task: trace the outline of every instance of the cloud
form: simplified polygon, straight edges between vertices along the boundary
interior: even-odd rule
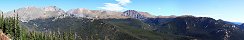
[[[119,3],[118,4],[123,6],[131,2],[130,0],[115,0]]]
[[[120,11],[125,9],[127,9],[123,7],[125,6],[132,1],[128,0],[114,0],[118,2],[116,3],[103,3],[105,4],[104,7],[98,7],[98,8],[106,10],[115,11]]]
[[[118,4],[107,3],[103,3],[105,4],[104,7],[99,7],[99,8],[112,11],[119,11],[125,9],[125,8]]]

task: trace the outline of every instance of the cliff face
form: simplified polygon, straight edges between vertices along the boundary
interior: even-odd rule
[[[10,40],[10,38],[1,31],[0,32],[0,40]]]

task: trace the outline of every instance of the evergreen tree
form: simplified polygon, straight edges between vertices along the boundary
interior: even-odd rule
[[[21,27],[19,24],[19,18],[18,14],[14,17],[12,17],[4,18],[3,13],[0,17],[0,28],[3,32],[9,36],[11,36],[9,37],[13,40],[75,40],[76,38],[74,37],[77,37],[73,34],[75,34],[71,29],[71,27],[69,31],[71,32],[63,32],[57,31],[59,32],[52,32],[52,31],[45,33],[47,32],[41,32],[33,30],[32,31],[28,31],[28,29],[24,27]]]

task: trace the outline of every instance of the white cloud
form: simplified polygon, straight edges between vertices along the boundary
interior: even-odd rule
[[[118,2],[116,3],[103,3],[105,4],[104,7],[98,7],[98,8],[106,10],[115,11],[120,11],[125,9],[127,9],[122,6],[124,6],[131,2],[130,0],[114,0]]]
[[[112,11],[119,11],[125,9],[125,8],[118,4],[107,3],[103,3],[105,4],[104,7],[99,7],[99,8]]]
[[[118,4],[123,6],[131,2],[130,0],[115,0],[119,3]]]

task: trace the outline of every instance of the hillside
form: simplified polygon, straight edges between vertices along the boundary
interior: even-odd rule
[[[53,18],[45,19],[33,20],[26,23],[24,24],[32,25],[36,25],[36,28],[34,29],[45,32],[49,31],[56,32],[69,32],[70,29],[78,35],[82,37],[80,38],[87,39],[104,39],[121,40],[160,40],[162,39],[169,40],[186,39],[186,37],[182,37],[177,35],[169,34],[160,33],[151,31],[149,25],[139,20],[135,19],[89,19],[83,18],[67,17],[68,18],[57,19],[53,21]],[[32,28],[31,26],[30,28]]]
[[[157,19],[159,20],[150,20],[153,22],[147,21],[145,22],[147,23],[156,27],[157,27],[155,31],[163,33],[167,33],[179,35],[183,35],[188,37],[192,37],[196,39],[209,40],[241,40],[244,38],[240,38],[244,36],[243,33],[244,33],[243,29],[240,29],[240,26],[239,26],[235,24],[228,23],[224,21],[220,20],[215,20],[211,18],[207,17],[202,17],[186,16],[180,16],[182,17],[178,17],[171,19],[163,20]],[[165,22],[162,22],[163,21]]]
[[[25,22],[24,25],[29,25],[30,27],[28,28],[44,32],[68,32],[71,30],[81,37],[81,38],[92,39],[94,38],[99,39],[104,39],[107,37],[109,37],[109,39],[116,39],[116,40],[120,39],[125,40],[125,39],[136,40],[159,40],[163,39],[168,40],[180,40],[178,39],[184,40],[182,39],[188,40],[192,39],[209,40],[242,40],[243,38],[242,39],[244,32],[242,28],[241,30],[239,25],[228,23],[224,21],[220,20],[216,20],[208,17],[204,17],[184,16],[178,16],[180,17],[172,18],[150,18],[143,20],[136,19],[132,18],[124,19],[91,19],[75,17],[56,18],[40,19],[32,20],[28,22]]]

